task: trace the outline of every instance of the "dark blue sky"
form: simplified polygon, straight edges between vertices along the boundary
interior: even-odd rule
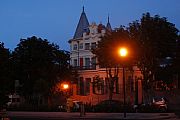
[[[80,15],[82,11],[82,6],[85,6],[85,12],[87,16],[90,23],[94,22],[106,24],[108,13],[110,16],[110,21],[113,28],[123,25],[127,26],[131,22],[135,20],[139,20],[143,13],[149,12],[153,15],[159,14],[162,17],[167,17],[169,21],[175,24],[178,29],[180,29],[180,0],[0,0],[0,41],[5,43],[5,47],[13,50],[19,42],[20,38],[25,38],[33,36],[41,37],[43,39],[47,39],[51,42],[53,42],[59,45],[61,49],[69,50],[69,46],[67,41],[73,37]]]

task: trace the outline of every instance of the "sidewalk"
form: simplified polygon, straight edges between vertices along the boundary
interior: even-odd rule
[[[124,114],[122,113],[87,113],[86,116],[82,117],[78,117],[78,118],[83,119],[101,119],[105,120],[114,119],[133,119],[131,120],[135,119],[148,120],[154,120],[167,119],[171,119],[176,118],[175,114],[173,113],[165,113],[161,114],[157,113],[128,113],[126,114],[126,118],[124,118]]]
[[[80,116],[80,113],[76,113],[58,112],[8,112],[8,116],[11,118],[30,118],[35,119],[39,118],[44,119],[51,119],[56,120],[56,119],[60,120],[71,119],[76,120],[80,119],[97,120],[108,120],[113,119],[117,120],[125,119],[132,120],[136,119],[147,120],[152,120],[169,119],[176,119],[176,115],[173,113],[128,113],[126,114],[126,118],[124,118],[123,113],[87,113],[83,116]]]
[[[89,119],[133,119],[131,120],[135,119],[148,120],[153,120],[168,119],[172,119],[176,118],[176,115],[173,113],[128,113],[126,114],[126,118],[124,118],[124,114],[122,113],[94,113],[96,114],[92,113],[88,113],[87,115],[82,118]]]

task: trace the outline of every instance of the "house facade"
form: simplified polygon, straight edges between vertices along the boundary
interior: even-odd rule
[[[73,100],[80,101],[94,105],[102,101],[110,99],[109,98],[109,91],[108,87],[107,76],[105,68],[101,68],[97,63],[98,61],[96,57],[91,51],[93,48],[97,47],[98,41],[100,41],[103,36],[107,33],[112,31],[110,22],[108,17],[107,25],[93,23],[89,24],[86,14],[83,7],[83,9],[73,38],[69,40],[70,48],[70,63],[72,67],[78,71],[78,75],[77,84],[73,84],[72,87],[72,95],[71,97]],[[134,104],[135,99],[138,99],[138,103],[142,103],[142,83],[141,81],[142,75],[140,71],[137,67],[133,67],[134,71],[133,73],[125,69],[125,78],[126,84],[125,82],[126,90],[126,101],[130,103]],[[119,73],[118,80],[116,81],[114,85],[113,100],[123,101],[123,83],[122,68],[120,68]],[[96,84],[92,84],[97,81],[98,78],[98,83]]]

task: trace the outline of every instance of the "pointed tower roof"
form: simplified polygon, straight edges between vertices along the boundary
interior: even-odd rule
[[[111,25],[109,19],[109,14],[108,17],[108,21],[106,27],[107,30],[111,32],[112,30]]]
[[[82,37],[82,36],[84,32],[88,32],[89,30],[88,26],[89,28],[89,23],[85,13],[84,11],[84,7],[83,5],[83,10],[80,17],[76,30],[73,38],[74,39]]]

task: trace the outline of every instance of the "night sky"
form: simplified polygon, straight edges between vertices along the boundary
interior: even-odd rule
[[[43,39],[47,39],[51,42],[58,44],[60,47],[60,49],[69,50],[69,46],[67,41],[73,37],[83,6],[85,7],[85,12],[90,23],[95,22],[98,24],[101,23],[106,24],[108,13],[110,17],[110,22],[113,29],[122,25],[127,26],[131,22],[140,19],[143,13],[150,12],[153,16],[157,14],[163,17],[167,17],[168,21],[174,23],[179,30],[180,28],[180,0],[0,0],[0,42],[4,42],[6,48],[13,50],[19,42],[20,39],[35,36],[40,37]]]

